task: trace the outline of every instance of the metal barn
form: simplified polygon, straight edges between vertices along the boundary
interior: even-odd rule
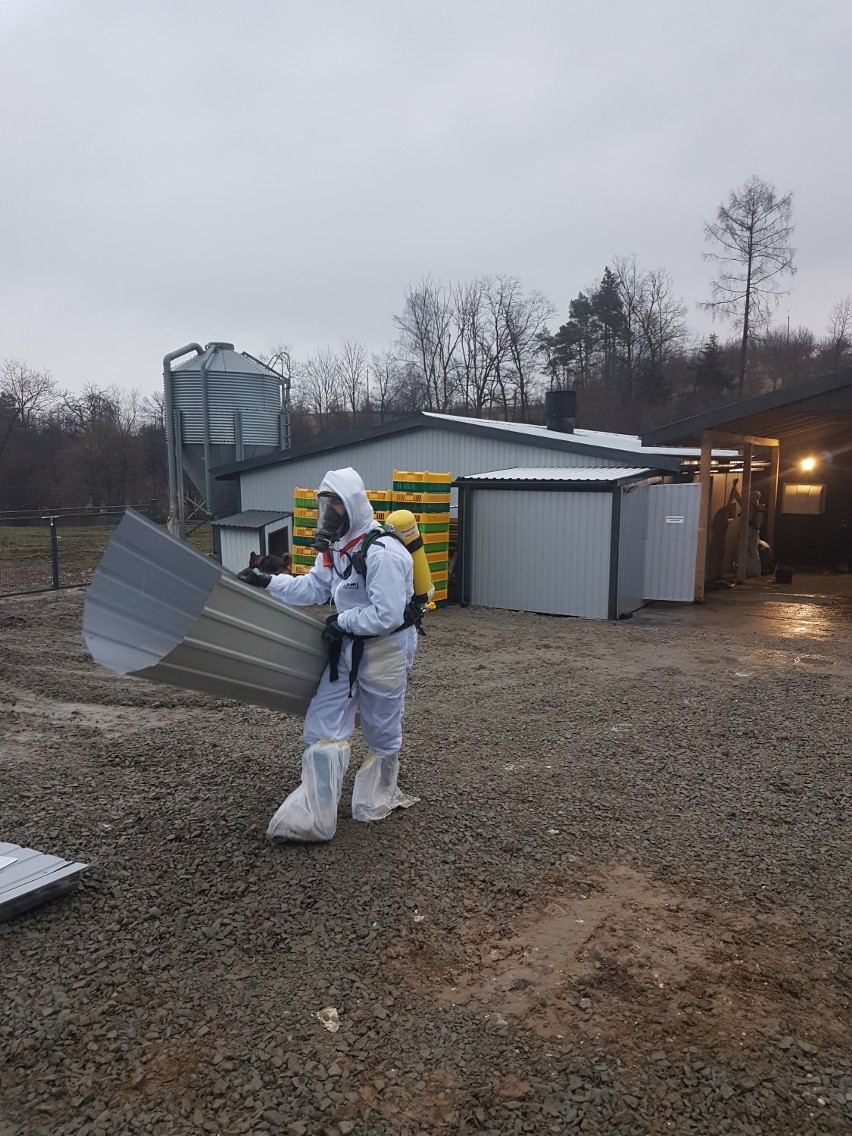
[[[354,466],[371,489],[390,488],[394,469],[449,471],[456,477],[515,467],[571,467],[598,468],[650,466],[675,473],[681,471],[681,458],[689,453],[678,447],[643,448],[639,437],[578,429],[562,431],[546,427],[475,419],[423,412],[407,419],[367,431],[329,446],[324,442],[218,468],[216,478],[239,481],[241,509],[278,510],[291,508],[296,487],[315,487],[328,469]]]
[[[289,510],[293,505],[295,488],[316,488],[327,469],[354,466],[371,490],[391,487],[394,469],[431,470],[454,474],[453,507],[465,496],[458,518],[472,603],[595,618],[615,618],[633,611],[648,599],[692,600],[697,525],[688,502],[697,497],[690,484],[648,485],[648,479],[682,479],[684,460],[697,460],[698,452],[675,447],[643,447],[638,437],[574,428],[572,418],[550,416],[545,427],[421,412],[411,417],[332,444],[320,443],[219,468],[216,477],[237,482],[243,511]],[[558,533],[543,527],[545,507],[559,511]],[[535,556],[547,531],[553,555]],[[663,502],[663,489],[681,497]],[[568,562],[572,571],[559,571]]]

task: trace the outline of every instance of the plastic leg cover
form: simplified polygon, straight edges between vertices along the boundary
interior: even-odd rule
[[[418,802],[419,798],[407,795],[400,790],[397,784],[400,766],[398,755],[384,756],[370,752],[355,777],[352,800],[352,815],[355,820],[365,822],[383,820],[392,810],[399,807],[407,808]]]
[[[272,817],[267,832],[267,838],[293,841],[316,842],[332,840],[336,830],[338,808],[344,775],[349,764],[350,748],[348,741],[321,741],[307,747],[302,756],[301,785],[290,794]]]

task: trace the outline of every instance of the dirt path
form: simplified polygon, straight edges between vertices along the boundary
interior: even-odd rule
[[[415,665],[406,720],[404,783],[422,803],[376,826],[356,825],[347,814],[351,780],[364,748],[356,742],[335,842],[311,848],[268,846],[262,836],[269,816],[297,778],[300,722],[267,711],[111,676],[88,661],[81,641],[82,591],[0,601],[0,838],[91,864],[77,894],[0,926],[0,1136],[115,1133],[387,1134],[432,1133],[767,1134],[848,1133],[852,1128],[850,997],[852,674],[848,617],[805,599],[765,621],[731,611],[645,612],[627,623],[609,624],[449,608],[432,616]],[[328,1030],[316,1014],[335,1008],[340,1028]]]

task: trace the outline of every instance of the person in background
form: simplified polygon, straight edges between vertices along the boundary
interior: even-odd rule
[[[408,808],[418,800],[398,789],[399,759],[407,675],[413,661],[417,639],[412,558],[402,542],[385,533],[375,516],[361,477],[352,467],[326,472],[318,491],[317,558],[309,573],[300,576],[270,575],[251,568],[239,574],[247,584],[265,588],[270,597],[295,606],[317,605],[333,601],[337,613],[329,617],[324,635],[329,648],[329,660],[305,718],[301,782],[272,816],[267,837],[298,841],[328,841],[335,835],[343,779],[350,760],[350,738],[354,730],[356,713],[360,713],[361,730],[369,751],[353,782],[352,815],[357,821],[378,821],[398,807]]]

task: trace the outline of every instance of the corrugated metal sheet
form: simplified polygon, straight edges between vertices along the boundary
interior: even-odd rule
[[[241,411],[241,439],[246,445],[277,446],[279,442],[280,387],[277,379],[256,375],[233,375],[210,371],[208,375],[208,400],[210,439],[211,444],[234,445],[236,438],[234,410]],[[174,407],[181,411],[183,445],[204,444],[204,423],[201,380],[200,374],[192,372],[182,373],[175,372],[172,381]]]
[[[304,714],[326,662],[321,623],[234,579],[217,564],[129,509],[110,541],[87,594],[84,609],[83,638],[94,660],[115,673],[175,685],[295,714]]]
[[[79,862],[72,862],[15,844],[0,842],[0,922],[13,917],[30,908],[54,898],[72,888],[87,865]]]
[[[644,599],[690,602],[694,599],[698,520],[701,487],[698,483],[688,484],[664,484],[649,486],[644,592]]]
[[[496,435],[490,438],[437,429],[412,431],[404,434],[381,437],[372,441],[334,450],[330,455],[324,453],[240,474],[243,509],[288,509],[292,507],[294,487],[315,488],[328,469],[352,466],[358,470],[369,489],[390,489],[394,469],[451,472],[455,477],[511,467],[533,468],[537,462],[546,467],[609,468],[612,464],[607,459],[531,447],[513,442],[510,435]]]
[[[466,476],[466,480],[475,481],[503,481],[532,482],[559,481],[569,483],[594,482],[615,482],[649,474],[652,470],[641,467],[621,467],[603,468],[585,467],[567,468],[545,467],[540,468],[516,468]]]
[[[468,489],[472,502],[468,551],[471,568],[471,603],[487,607],[607,619],[612,497],[610,493],[548,492]]]
[[[644,597],[645,544],[647,529],[648,495],[649,487],[647,483],[639,482],[621,489],[619,529],[618,572],[616,616],[630,613],[642,606]]]

